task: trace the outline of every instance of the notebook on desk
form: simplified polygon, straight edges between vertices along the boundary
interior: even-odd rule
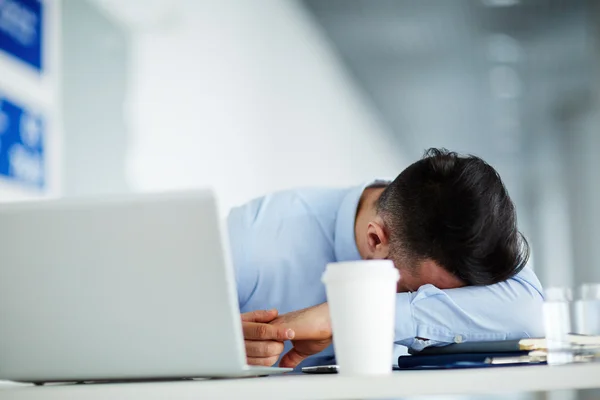
[[[457,343],[439,347],[429,347],[419,352],[408,351],[412,354],[425,355],[455,354],[474,353],[499,353],[524,351],[547,350],[546,338],[526,338],[521,339],[498,341],[471,342]],[[571,344],[575,346],[585,346],[600,347],[600,336],[587,335],[569,334],[568,339]]]
[[[521,340],[491,341],[483,342],[470,342],[451,344],[446,346],[436,347],[428,347],[419,352],[411,352],[411,354],[420,356],[431,355],[477,353],[501,353],[527,351],[542,349],[546,349],[545,339],[523,339]]]

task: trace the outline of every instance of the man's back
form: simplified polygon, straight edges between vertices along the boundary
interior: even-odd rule
[[[352,234],[353,226],[349,232],[347,225],[350,220],[353,224],[356,207],[363,187],[347,189],[304,189],[279,192],[254,200],[231,211],[228,217],[228,225],[236,275],[240,308],[242,312],[274,308],[283,313],[326,302],[324,287],[320,280],[327,263],[337,261],[338,257],[360,259]]]

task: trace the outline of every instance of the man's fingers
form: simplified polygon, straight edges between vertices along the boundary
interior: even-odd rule
[[[284,346],[283,342],[275,341],[254,341],[246,340],[245,343],[246,353],[247,357],[259,358],[274,357],[278,357],[283,352]]]
[[[278,360],[278,356],[273,356],[275,357],[259,358],[251,357],[247,357],[247,361],[248,365],[262,366],[269,367],[273,366],[277,361]]]
[[[294,368],[302,362],[307,356],[303,355],[299,353],[293,348],[283,356],[279,364],[280,367],[285,368]]]
[[[270,310],[258,310],[241,314],[242,321],[249,322],[261,322],[266,323],[270,322],[278,316],[278,312],[275,308]]]
[[[241,314],[242,321],[249,322],[259,322],[266,323],[270,322],[278,317],[278,312],[275,308],[270,310],[257,310]]]
[[[243,332],[245,340],[277,340],[282,341],[294,339],[295,335],[293,330],[281,326],[271,325],[263,323],[247,322],[243,322]]]

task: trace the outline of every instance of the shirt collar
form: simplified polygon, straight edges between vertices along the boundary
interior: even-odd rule
[[[363,192],[366,188],[374,184],[389,181],[378,179],[369,182],[360,186],[350,189],[344,197],[338,210],[336,221],[334,247],[335,257],[338,262],[360,260],[361,257],[356,244],[355,235],[355,222],[358,205]]]

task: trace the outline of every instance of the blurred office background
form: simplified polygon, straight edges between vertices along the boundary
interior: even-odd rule
[[[186,189],[210,186],[217,190],[223,214],[232,206],[269,191],[308,185],[353,185],[375,177],[393,177],[430,147],[441,147],[481,156],[499,170],[517,205],[520,225],[533,247],[532,263],[545,285],[575,286],[583,282],[600,282],[600,123],[600,2],[592,0],[259,0],[4,0],[0,2],[0,132],[0,199],[7,201],[35,198]],[[20,115],[20,127],[11,126]]]

